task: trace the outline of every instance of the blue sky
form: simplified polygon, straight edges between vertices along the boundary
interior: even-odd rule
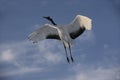
[[[56,80],[120,80],[120,47],[119,43],[120,39],[120,1],[118,0],[0,0],[0,80]],[[33,44],[26,38],[30,33],[40,27],[46,23],[50,23],[41,17],[46,16],[50,16],[55,20],[57,24],[69,24],[78,14],[90,17],[93,22],[93,27],[91,31],[84,32],[81,36],[76,39],[72,48],[72,51],[75,61],[74,63],[70,64],[67,63],[64,50],[62,45],[59,41],[55,40],[45,40],[37,44]]]

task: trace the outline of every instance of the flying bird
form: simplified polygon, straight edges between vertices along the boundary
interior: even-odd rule
[[[48,19],[47,20],[51,21],[52,24],[48,24],[42,25],[44,26],[31,33],[28,37],[28,39],[32,41],[34,43],[36,43],[45,39],[53,39],[60,40],[62,43],[65,49],[66,57],[69,64],[70,62],[69,57],[67,56],[69,56],[67,52],[67,48],[69,48],[70,55],[70,59],[71,59],[73,63],[74,60],[71,53],[71,49],[73,40],[80,36],[85,30],[91,30],[92,28],[92,20],[89,18],[85,16],[79,15],[77,15],[73,21],[69,24],[65,25],[58,25],[54,22],[52,18],[48,16],[42,18]]]

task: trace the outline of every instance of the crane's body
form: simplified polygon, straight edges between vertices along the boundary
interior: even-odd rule
[[[61,40],[62,44],[63,43],[65,50],[68,63],[69,61],[69,60],[66,48],[68,47],[69,48],[71,60],[73,61],[72,55],[71,52],[71,47],[72,41],[82,34],[85,30],[91,30],[92,26],[92,22],[91,24],[92,20],[91,19],[85,16],[79,15],[77,15],[73,21],[73,22],[67,25],[60,25],[60,26],[55,23],[49,16],[47,17],[43,17],[45,18],[49,20],[50,20],[53,25],[47,24],[46,24],[41,28],[38,29],[29,35],[28,38],[34,42],[32,43],[37,43],[39,41],[46,39],[54,39]]]

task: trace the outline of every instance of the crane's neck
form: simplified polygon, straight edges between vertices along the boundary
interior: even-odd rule
[[[57,25],[52,19],[50,20],[53,25]]]

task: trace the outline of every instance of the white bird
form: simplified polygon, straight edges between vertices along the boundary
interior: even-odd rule
[[[92,20],[89,18],[85,16],[79,15],[77,15],[73,21],[72,22],[72,23],[65,25],[57,25],[49,16],[47,17],[43,17],[51,21],[53,25],[49,24],[46,24],[42,27],[31,33],[28,37],[29,39],[33,41],[33,43],[36,43],[45,39],[55,39],[60,40],[63,44],[65,49],[66,55],[66,57],[69,64],[69,59],[68,54],[66,48],[69,47],[70,55],[72,62],[74,61],[71,53],[71,49],[72,41],[82,34],[85,30],[91,30],[92,28]]]

